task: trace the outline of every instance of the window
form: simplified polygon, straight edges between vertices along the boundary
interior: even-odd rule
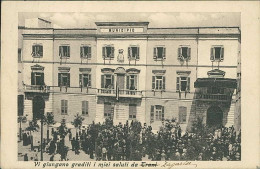
[[[189,60],[191,56],[191,48],[187,47],[179,47],[178,50],[178,59],[187,60]]]
[[[70,46],[64,46],[66,45],[62,46],[59,46],[59,56],[62,57],[70,57]]]
[[[213,61],[223,61],[224,59],[224,47],[222,46],[213,46],[211,49],[211,53],[210,57],[211,55],[210,60]]]
[[[42,72],[31,72],[31,85],[44,85],[44,73]]]
[[[101,88],[115,89],[114,88],[114,75],[108,74],[104,75],[101,75]]]
[[[63,115],[67,115],[68,113],[68,100],[61,100],[61,114]]]
[[[176,90],[179,91],[190,91],[190,77],[177,77],[176,82]]]
[[[152,89],[155,90],[165,90],[165,77],[163,76],[152,76]]]
[[[187,111],[187,107],[181,106],[179,108],[179,122],[182,123],[186,123]]]
[[[104,117],[107,118],[111,118],[112,117],[113,109],[111,103],[105,102],[104,105]]]
[[[88,115],[88,101],[82,101],[82,115]]]
[[[61,86],[59,87],[64,86],[65,86],[69,87],[70,85],[70,74],[68,73],[59,73],[58,76],[58,86]]]
[[[32,48],[32,55],[31,53],[32,57],[42,57],[43,55],[43,46],[41,45],[33,45]]]
[[[129,119],[136,119],[137,109],[136,104],[129,104]]]
[[[129,75],[125,76],[127,77],[126,89],[133,90],[137,90],[137,75]]]
[[[154,53],[153,58],[156,60],[166,59],[166,48],[164,47],[155,47],[154,49]]]
[[[91,87],[91,75],[89,74],[79,74],[79,86],[82,87]]]
[[[22,60],[21,55],[21,48],[19,48],[18,51],[18,62],[21,62],[21,58]]]
[[[164,106],[158,105],[154,105],[156,106],[151,106],[151,112],[150,116],[151,114],[150,121],[153,122],[154,120],[159,121],[163,121],[164,119]]]
[[[113,59],[114,57],[114,47],[112,46],[106,46],[102,48],[102,55],[104,59]]]
[[[90,59],[91,57],[91,47],[89,46],[81,46],[80,49],[80,57],[82,58],[86,58]]]
[[[139,54],[139,47],[135,46],[130,46],[132,47],[128,47],[128,56],[129,60],[136,60],[134,59],[139,60],[140,59]]]
[[[207,87],[207,93],[210,94],[224,94],[224,88],[213,87],[209,87],[208,89]]]

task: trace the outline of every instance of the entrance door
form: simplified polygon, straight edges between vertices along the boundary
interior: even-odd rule
[[[123,74],[117,74],[117,84],[119,88],[119,89],[123,90],[125,85],[125,75]]]
[[[33,98],[33,119],[37,120],[41,118],[41,114],[44,114],[45,103],[44,99],[40,96],[37,96]]]
[[[217,106],[214,106],[210,107],[207,111],[207,125],[210,127],[218,127],[222,126],[223,114],[222,110],[218,107]]]

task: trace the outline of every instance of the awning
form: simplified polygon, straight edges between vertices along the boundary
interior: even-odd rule
[[[195,88],[208,87],[216,87],[231,88],[235,88],[233,89],[237,88],[237,83],[236,79],[222,78],[199,78],[194,82],[194,86]]]

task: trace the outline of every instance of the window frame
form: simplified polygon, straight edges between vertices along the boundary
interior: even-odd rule
[[[102,56],[104,60],[113,60],[115,57],[115,49],[114,45],[104,45],[102,48]],[[108,57],[107,54],[107,48],[111,48],[111,56]]]
[[[178,48],[178,60],[187,61],[191,60],[191,47],[188,45],[180,45]],[[187,55],[186,59],[183,55],[183,48],[187,48],[186,55],[187,53]]]
[[[184,124],[187,123],[187,107],[183,106],[179,106],[179,110],[178,117],[179,118],[178,121],[180,124]],[[185,110],[186,111],[181,111],[181,110]],[[185,118],[185,122],[184,120]]]
[[[166,89],[166,76],[164,75],[156,75],[152,76],[152,90],[157,91],[165,91]],[[161,82],[161,88],[159,88],[160,85],[159,84],[160,80]],[[160,77],[161,77],[161,79],[157,78]]]
[[[138,90],[138,75],[136,74],[127,74],[126,77],[126,89],[129,90]],[[131,89],[131,80],[135,81],[133,82],[134,84],[135,89]],[[131,77],[132,76],[134,77]]]
[[[81,45],[80,48],[80,58],[85,59],[91,59],[92,53],[91,45]],[[88,51],[86,56],[84,56],[85,50],[86,47]]]
[[[61,102],[61,115],[68,115],[68,100],[62,99]],[[63,113],[64,112],[66,113]]]
[[[103,113],[104,117],[105,118],[112,118],[112,103],[108,102],[104,102],[104,115]],[[110,105],[110,110],[111,108],[110,112],[105,112],[105,107],[106,105]],[[110,115],[109,116],[109,114],[110,114]]]
[[[138,60],[136,61],[140,60],[140,47],[137,45],[130,45],[128,48],[128,59],[131,60]],[[133,48],[137,48],[137,54],[134,58],[133,56],[132,52],[133,54]]]
[[[61,45],[59,46],[59,56],[60,56],[60,58],[67,58],[67,59],[70,58],[70,45],[65,45],[65,44],[64,45]],[[64,49],[61,48],[67,47],[67,53],[69,54],[67,56],[64,56]],[[61,49],[63,50],[61,51]],[[62,52],[63,52],[63,53]]]
[[[151,105],[150,120],[151,123],[155,121],[164,121],[165,119],[165,107],[161,105]]]
[[[190,77],[188,76],[177,76],[176,79],[177,79],[176,82],[176,91],[181,92],[190,92]],[[182,86],[181,82],[183,82],[186,81],[186,89],[184,90],[180,90],[182,89],[181,85]],[[181,78],[186,78],[186,80],[182,80]]]
[[[44,85],[45,81],[44,83],[44,72],[32,71],[31,74],[31,85],[33,86],[37,86]],[[41,78],[42,76],[42,84],[36,84],[37,82],[37,77]]]
[[[102,74],[101,77],[101,88],[104,89],[114,89],[114,80],[115,82],[114,74],[109,74],[111,73],[107,74]],[[107,84],[106,85],[107,76],[108,76],[112,77],[111,78],[111,84],[110,84],[112,87],[113,88],[107,87],[106,88]],[[102,87],[102,83],[103,81],[103,85]]]
[[[58,84],[59,82],[58,86],[61,87],[70,87],[70,73],[68,72],[61,72],[59,73],[58,74]],[[65,86],[63,82],[62,81],[64,80],[62,80],[64,76],[65,74],[67,78],[67,82]],[[60,82],[59,79],[59,75],[60,77]]]
[[[82,103],[82,115],[85,116],[89,116],[89,101],[83,100]],[[83,112],[84,112],[84,113],[83,114]]]
[[[211,62],[223,62],[224,60],[224,52],[225,54],[224,50],[225,52],[224,47],[224,45],[212,45],[210,51],[210,58]],[[220,48],[220,53],[219,51],[220,55],[219,58],[216,58],[216,48]]]
[[[43,56],[43,46],[42,44],[33,44],[32,47],[32,53],[31,54],[33,58],[42,58]],[[41,48],[42,51],[41,52],[39,51],[39,56],[35,55],[37,54],[37,51],[34,51],[38,48],[36,47],[41,47],[38,49],[40,50]]]
[[[156,46],[152,49],[154,50],[153,53],[153,59],[157,61],[160,60],[165,60],[166,58],[166,47],[162,45],[158,46]],[[162,56],[160,59],[158,56],[158,48],[162,48]]]
[[[128,119],[131,120],[136,120],[137,118],[137,104],[129,104],[129,115]],[[131,105],[133,107],[135,107],[135,112],[131,112],[130,109]],[[135,117],[134,118],[134,116],[135,116]]]
[[[89,73],[80,73],[79,76],[79,86],[83,88],[87,88],[91,87],[91,74]],[[85,76],[87,76],[88,82],[86,86],[84,84],[84,80]]]

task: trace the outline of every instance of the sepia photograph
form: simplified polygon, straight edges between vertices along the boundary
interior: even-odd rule
[[[241,161],[242,154],[241,127],[241,32],[241,12],[194,12],[190,13],[180,12],[18,12],[18,49],[17,60],[18,64],[17,113],[17,161],[175,161]]]

